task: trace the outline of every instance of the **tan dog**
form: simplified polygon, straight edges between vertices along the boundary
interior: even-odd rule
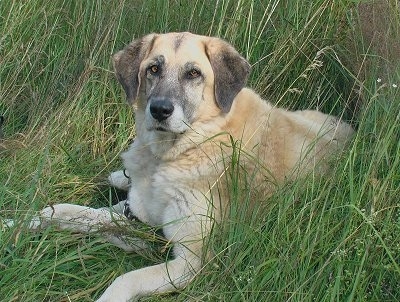
[[[204,257],[203,240],[208,235],[215,220],[221,220],[223,210],[229,203],[225,174],[229,168],[232,154],[231,142],[240,141],[242,150],[241,164],[251,173],[255,173],[256,185],[264,185],[265,194],[270,194],[275,184],[311,170],[317,164],[325,162],[325,157],[340,148],[353,133],[351,127],[331,116],[315,111],[304,111],[290,112],[276,108],[262,99],[253,91],[244,87],[250,68],[246,60],[230,45],[221,39],[196,35],[189,33],[171,33],[167,34],[151,34],[136,40],[114,56],[114,65],[117,77],[126,92],[128,101],[135,104],[137,138],[126,153],[122,155],[124,165],[130,180],[120,171],[112,173],[109,178],[112,185],[129,190],[128,199],[110,209],[96,209],[69,204],[59,204],[45,209],[31,223],[32,228],[44,227],[49,223],[56,223],[60,228],[82,232],[103,231],[103,235],[111,242],[128,251],[146,248],[146,241],[127,241],[120,235],[106,229],[110,226],[135,218],[152,226],[161,226],[166,239],[174,244],[173,249],[174,259],[164,263],[129,272],[117,278],[97,301],[128,301],[146,295],[176,290],[186,285],[201,268]]]

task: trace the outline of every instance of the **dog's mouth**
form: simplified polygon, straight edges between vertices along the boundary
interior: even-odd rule
[[[187,130],[175,131],[174,130],[161,126],[156,126],[158,127],[154,127],[153,130],[154,131],[165,133],[170,133],[176,135],[180,135],[185,133],[186,131]]]
[[[163,127],[159,126],[155,128],[156,131],[165,132],[170,132],[170,131]]]

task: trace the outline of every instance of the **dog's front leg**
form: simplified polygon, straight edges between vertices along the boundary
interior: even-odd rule
[[[156,293],[165,293],[182,288],[194,277],[195,273],[199,271],[201,267],[201,258],[199,254],[195,254],[191,245],[190,250],[177,244],[174,248],[175,259],[168,262],[132,271],[118,277],[113,282],[96,302],[118,302],[135,301],[141,297],[150,295]],[[200,248],[197,252],[202,252]]]
[[[110,185],[116,188],[126,191],[128,191],[130,186],[130,177],[129,173],[125,168],[124,170],[120,170],[112,172],[108,177],[108,181]]]
[[[90,233],[99,230],[100,227],[110,224],[113,220],[112,217],[116,221],[123,221],[123,217],[118,214],[113,214],[105,208],[98,209],[72,204],[58,204],[49,206],[40,211],[39,216],[33,218],[30,223],[29,228],[32,229],[42,229],[47,227],[50,225],[55,225],[60,229],[83,233]]]
[[[113,244],[127,251],[136,251],[147,248],[147,244],[143,240],[136,238],[129,238],[123,235],[123,230],[130,225],[125,216],[113,212],[108,208],[104,208],[98,209],[82,206],[70,204],[55,204],[57,205],[47,207],[40,212],[39,216],[35,217],[30,221],[29,228],[34,230],[46,228],[50,225],[54,225],[61,229],[82,233],[97,233]]]

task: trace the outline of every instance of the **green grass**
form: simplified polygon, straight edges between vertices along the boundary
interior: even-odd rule
[[[0,218],[16,218],[19,223],[14,229],[0,229],[0,301],[93,301],[117,275],[165,257],[156,253],[144,255],[127,254],[93,236],[86,236],[49,229],[40,234],[29,232],[24,221],[47,204],[66,202],[101,207],[111,202],[113,192],[104,184],[107,174],[120,166],[119,154],[135,135],[133,115],[111,70],[110,56],[134,38],[149,32],[188,31],[225,37],[254,65],[249,85],[273,103],[293,109],[315,108],[351,119],[359,128],[350,149],[336,158],[328,175],[321,177],[313,176],[285,185],[269,199],[254,193],[250,181],[232,178],[232,208],[227,222],[216,227],[217,236],[211,239],[208,246],[213,256],[191,285],[177,294],[142,299],[149,301],[400,301],[400,129],[400,87],[399,69],[383,76],[375,64],[375,56],[357,32],[356,1],[337,1],[315,0],[306,5],[304,1],[206,1],[202,0],[156,1],[64,1],[60,0],[22,1],[6,0],[0,4],[0,114],[6,115],[5,134],[7,138],[0,152]],[[240,203],[259,198],[261,206],[247,214],[239,208]],[[370,67],[359,77],[359,70],[352,68],[354,61],[368,61]],[[400,28],[399,18],[393,18],[393,28]],[[361,86],[363,92],[361,102],[356,95]],[[356,101],[361,104],[354,110]]]

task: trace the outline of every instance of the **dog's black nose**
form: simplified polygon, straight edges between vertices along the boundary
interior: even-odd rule
[[[174,106],[173,105],[169,100],[165,99],[160,99],[156,100],[153,100],[150,105],[150,112],[154,119],[155,119],[161,122],[162,121],[166,119],[170,116],[171,116],[174,110]]]

